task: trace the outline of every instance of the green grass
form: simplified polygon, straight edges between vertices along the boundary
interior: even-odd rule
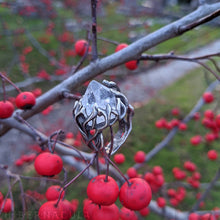
[[[136,109],[133,121],[133,129],[128,139],[119,151],[124,153],[126,157],[126,162],[118,167],[125,173],[128,168],[134,164],[133,157],[136,151],[141,150],[148,152],[167,135],[167,131],[156,129],[154,124],[156,120],[162,117],[166,117],[168,121],[172,119],[171,110],[174,107],[178,107],[181,111],[181,118],[188,113],[195,104],[197,100],[203,93],[207,85],[202,69],[196,69],[172,85],[164,89],[151,101],[146,106]],[[190,160],[196,164],[202,175],[202,179],[201,182],[210,182],[218,168],[218,162],[207,161],[206,154],[209,148],[219,149],[217,142],[208,147],[205,143],[195,147],[191,146],[189,142],[190,137],[198,133],[204,134],[208,131],[200,126],[200,122],[191,121],[188,125],[188,130],[184,132],[178,132],[174,139],[139,171],[143,175],[146,171],[150,171],[155,165],[160,165],[163,169],[166,183],[172,183],[174,179],[171,171],[174,166],[180,167],[183,170],[183,161]],[[83,177],[80,177],[77,181],[68,188],[66,196],[70,200],[76,198],[80,201],[79,209],[76,214],[72,219],[83,219],[82,214],[82,203],[84,198],[86,198],[86,187],[89,181]],[[219,205],[220,199],[219,187],[215,187],[205,202],[205,209],[211,209],[214,207]],[[189,210],[196,201],[195,196],[198,190],[187,190],[187,196],[181,204],[177,208],[181,210]],[[40,182],[24,181],[25,189],[29,189],[31,186],[40,193],[44,193],[49,185],[46,183],[43,187]],[[19,190],[18,186],[13,190],[16,200],[16,205],[19,200],[18,194],[19,196]],[[76,172],[69,172],[68,177],[69,180],[78,173]],[[153,214],[152,214],[146,219],[161,219]],[[201,112],[210,107],[210,105],[203,107]],[[16,210],[21,210],[20,205]],[[33,213],[38,208],[33,208]],[[155,199],[157,196],[153,195]],[[116,203],[120,206],[119,202]]]
[[[133,163],[133,156],[137,150],[142,150],[148,152],[167,135],[167,131],[155,129],[155,120],[165,116],[168,120],[172,120],[171,111],[172,107],[177,107],[181,109],[181,119],[190,111],[207,86],[207,82],[202,69],[197,69],[163,90],[151,101],[145,106],[135,110],[135,115],[133,121],[133,129],[128,139],[119,151],[124,153],[126,157],[126,162],[119,166],[124,173]],[[213,177],[217,169],[217,162],[211,162],[206,160],[206,154],[209,148],[220,149],[217,142],[209,146],[202,144],[196,147],[192,147],[189,142],[190,138],[194,135],[199,134],[204,134],[208,131],[202,127],[199,122],[195,122],[191,121],[188,125],[188,130],[184,132],[178,132],[174,139],[138,172],[143,174],[147,171],[151,170],[153,166],[158,165],[163,167],[166,182],[171,183],[174,179],[171,170],[175,166],[182,168],[184,161],[191,160],[197,165],[198,169],[202,174],[202,182],[209,182]],[[173,50],[177,53],[185,53],[191,50],[202,46],[214,40],[219,38],[219,28],[214,28],[207,26],[203,26],[195,31],[191,31],[184,35],[165,42],[150,50],[149,53],[167,53]],[[128,29],[122,30],[117,29],[109,30],[111,26],[126,26],[128,18],[119,14],[115,14],[115,9],[116,5],[112,4],[107,7],[107,17],[98,20],[99,25],[103,28],[103,32],[99,35],[119,42],[129,42],[127,33]],[[25,27],[29,28],[42,26],[46,23],[39,19],[24,19],[16,15],[11,15],[7,8],[0,8],[0,13],[4,14],[4,20],[6,20],[10,29],[15,29],[19,27]],[[71,199],[76,198],[80,200],[79,210],[72,219],[83,219],[82,214],[82,202],[86,195],[86,187],[89,181],[82,176],[75,183],[68,188],[67,195],[67,199]],[[30,65],[30,76],[34,76],[42,68],[46,69],[49,73],[53,73],[56,68],[48,64],[48,60],[33,47],[33,51],[27,55],[26,60]],[[15,39],[2,36],[0,40],[0,66],[1,70],[6,70],[10,63],[14,53],[10,46]],[[220,204],[220,197],[219,188],[216,187],[212,192],[206,203],[206,208],[210,209]],[[40,44],[48,51],[52,49],[57,52],[56,59],[60,59],[61,46],[55,37],[51,36],[49,44]],[[195,202],[195,190],[190,190],[185,200],[178,208],[182,210],[188,210]],[[14,66],[11,71],[10,77],[14,82],[24,80],[24,77],[20,72],[18,66]],[[25,189],[36,186],[40,193],[44,193],[48,185],[43,186],[39,184],[25,181]],[[98,41],[99,50],[106,47],[108,55],[114,52],[115,47],[105,42]],[[23,48],[32,44],[24,36],[21,36],[16,38],[23,43],[23,46],[16,49],[20,54]],[[58,36],[63,31],[62,22],[58,19],[54,19],[57,24],[55,31]],[[67,10],[67,12],[61,10],[57,13],[65,19],[74,16],[71,11]],[[40,86],[45,91],[55,84],[44,83],[40,83],[36,86]],[[33,33],[36,38],[44,36],[45,32],[43,29]],[[147,31],[151,32],[161,27],[161,24],[156,23]],[[68,61],[72,64],[78,62],[79,58],[71,59]],[[76,34],[77,37],[85,37],[85,31]],[[68,175],[70,179],[78,173],[71,171]],[[215,106],[215,104],[204,106],[201,112],[208,108]],[[152,214],[147,219],[161,219]],[[69,49],[74,45],[62,45],[62,48]],[[19,195],[19,189],[15,188],[15,195]],[[17,196],[16,201],[20,201],[19,196]],[[208,80],[214,80],[211,76]],[[129,30],[137,30],[135,29],[129,28]],[[37,85],[30,85],[33,87]]]

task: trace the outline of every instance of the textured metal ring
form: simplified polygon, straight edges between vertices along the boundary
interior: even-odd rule
[[[89,84],[85,93],[79,101],[76,101],[73,110],[73,116],[75,119],[79,129],[85,140],[87,145],[92,149],[101,149],[104,147],[107,153],[109,153],[112,144],[110,140],[107,146],[104,146],[103,136],[102,131],[107,128],[118,122],[119,126],[118,130],[114,136],[113,141],[113,148],[110,154],[114,154],[121,146],[127,138],[132,128],[132,124],[133,108],[128,102],[127,98],[122,94],[117,86],[114,82],[104,80],[102,84],[98,82],[93,80]]]

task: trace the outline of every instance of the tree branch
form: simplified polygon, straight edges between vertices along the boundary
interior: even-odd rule
[[[91,7],[92,23],[92,61],[94,61],[98,58],[97,43],[97,0],[91,0]]]
[[[216,173],[215,177],[213,179],[209,184],[205,191],[204,192],[194,205],[191,210],[191,212],[196,212],[194,211],[198,210],[200,203],[205,200],[205,199],[208,195],[211,190],[215,185],[215,184],[218,180],[220,177],[220,167]]]
[[[44,109],[58,101],[62,98],[62,91],[65,90],[72,92],[80,85],[89,80],[104,72],[128,61],[134,59],[138,59],[143,52],[148,49],[153,47],[158,44],[172,38],[178,36],[178,31],[183,25],[183,27],[197,21],[198,20],[210,15],[214,18],[218,14],[213,15],[216,10],[220,10],[220,3],[214,3],[216,4],[208,5],[206,4],[199,7],[198,9],[184,17],[164,27],[129,45],[129,46],[118,52],[99,60],[97,60],[68,78],[38,98],[35,106],[31,110],[27,111],[23,111],[17,110],[25,120],[26,119],[40,112]],[[5,134],[12,126],[5,126],[0,130],[0,135]],[[184,32],[188,30],[185,28]],[[6,121],[10,119],[4,119]],[[199,23],[196,25],[200,25]]]
[[[145,158],[145,162],[147,162],[153,158],[158,152],[167,146],[167,145],[173,138],[178,131],[178,128],[176,127],[174,128],[173,128],[163,140],[159,143],[149,152],[147,154]],[[194,114],[204,105],[204,101],[202,97],[198,100],[198,102],[197,103],[187,116],[182,120],[182,122],[186,123],[193,118]],[[217,80],[210,84],[210,86],[206,89],[206,93],[208,91],[211,91],[215,89],[218,84],[219,86],[219,80],[218,82]],[[144,167],[144,163],[140,164],[135,164],[134,167],[136,169],[140,169],[143,165]]]

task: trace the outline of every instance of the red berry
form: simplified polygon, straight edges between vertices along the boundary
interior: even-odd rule
[[[136,169],[132,167],[130,167],[129,169],[128,167],[127,174],[129,178],[133,178],[137,177],[138,174],[137,173]]]
[[[171,112],[173,116],[177,116],[181,113],[180,112],[179,108],[173,108]]]
[[[202,215],[200,219],[203,220],[214,220],[217,218],[213,217],[215,216],[210,213],[205,213],[207,214]]]
[[[120,220],[138,220],[138,218],[134,211],[131,210],[125,207],[122,207],[120,211]]]
[[[154,179],[154,183],[157,187],[161,187],[164,183],[165,182],[164,177],[162,174],[157,174],[159,175],[156,175]]]
[[[135,155],[134,156],[134,161],[137,163],[143,163],[145,160],[145,152],[143,151],[137,151]]]
[[[86,220],[92,220],[93,209],[94,210],[96,206],[96,204],[91,201],[92,200],[86,199],[84,200],[83,213],[83,214]]]
[[[215,120],[217,127],[220,127],[220,114],[218,114],[215,119]]]
[[[189,171],[192,172],[194,172],[196,170],[196,166],[193,162],[189,161],[186,161],[184,164],[184,168]]]
[[[3,119],[8,118],[13,114],[14,108],[13,104],[9,101],[0,101],[0,119]]]
[[[2,211],[3,213],[7,213],[11,212],[12,208],[12,202],[10,198],[8,198],[4,201],[2,201],[2,203],[0,204],[0,208],[1,210],[4,203],[4,207]]]
[[[73,212],[74,213],[77,211],[79,203],[78,199],[73,199],[70,201],[72,206]]]
[[[174,197],[176,195],[176,191],[175,190],[171,188],[172,189],[168,189],[167,194],[169,197]]]
[[[63,162],[60,156],[58,155],[47,152],[43,152],[36,157],[34,165],[35,167],[36,172],[40,175],[47,176],[52,176],[56,175],[60,173],[63,167]]]
[[[108,181],[105,181],[106,177],[106,175],[99,175],[90,180],[90,181],[87,187],[87,194],[90,199],[95,203],[101,205],[107,206],[113,204],[117,199],[119,192],[119,188],[116,182],[112,177],[108,176]]]
[[[49,187],[46,192],[45,195],[48,201],[57,200],[59,197],[60,193],[62,189],[62,187],[58,185],[53,185]],[[61,195],[61,198],[65,197],[64,196],[64,190]]]
[[[170,204],[175,207],[176,206],[180,203],[179,202],[176,198],[171,198],[170,200]]]
[[[159,166],[154,166],[152,172],[154,175],[158,175],[163,174],[163,169]]]
[[[24,163],[24,161],[20,158],[18,159],[13,163],[17,166],[18,166],[18,167],[23,165]]]
[[[0,191],[0,204],[1,204],[4,198],[2,193]]]
[[[23,155],[21,156],[21,160],[24,162],[29,162],[33,161],[36,157],[36,155],[37,154],[33,153],[28,155]]]
[[[92,216],[91,220],[118,220],[119,218],[119,212],[118,207],[114,204],[113,204],[109,206],[96,206],[93,210]]]
[[[213,150],[209,150],[207,154],[207,155],[210,160],[216,160],[218,158],[218,154],[217,151]]]
[[[195,180],[200,180],[201,178],[201,174],[198,172],[194,172],[192,176]]]
[[[214,133],[207,133],[205,136],[206,143],[207,142],[209,142],[210,143],[214,141],[216,137]]]
[[[74,138],[74,134],[72,132],[68,132],[66,135],[66,138]]]
[[[150,211],[151,210],[147,207],[144,208],[140,210],[139,211],[142,217],[143,216],[144,217],[149,215]]]
[[[163,128],[165,128],[167,123],[166,119],[165,118],[161,118],[155,122],[155,126],[160,129]]]
[[[125,158],[124,154],[120,153],[114,155],[114,159],[115,163],[120,164],[124,163],[125,159]]]
[[[149,172],[144,175],[144,179],[150,184],[155,180],[155,176],[151,173]]]
[[[36,99],[33,93],[29,92],[24,92],[20,93],[16,98],[15,101],[17,108],[24,109],[30,109],[35,105],[36,101]]]
[[[75,51],[77,55],[82,56],[85,54],[88,44],[88,42],[87,41],[82,39],[83,40],[78,40],[75,44]]]
[[[166,200],[162,197],[158,197],[157,200],[157,205],[161,208],[165,207],[166,203]]]
[[[211,120],[214,119],[214,114],[212,110],[209,109],[205,111],[204,114],[205,117],[211,119]]]
[[[60,205],[62,209],[62,220],[69,220],[72,216],[74,214],[73,209],[71,202],[65,199],[66,200],[62,200]]]
[[[148,183],[144,180],[140,178],[133,178],[129,180],[130,184],[128,185],[127,181],[123,184],[120,190],[119,196],[120,202],[121,202],[123,206],[132,210],[140,210],[148,206],[151,200],[152,196],[151,188],[150,187]]]
[[[38,212],[39,219],[42,220],[60,220],[64,219],[62,217],[62,211],[61,202],[62,202],[61,200],[56,208],[56,202],[58,201],[49,201],[45,203],[40,207],[40,208]]]
[[[122,43],[120,44],[116,47],[115,52],[117,52],[127,47],[128,45],[126,43]]]
[[[195,146],[196,146],[201,143],[202,139],[203,138],[199,135],[195,135],[197,136],[193,136],[190,140],[191,144]]]
[[[125,63],[126,68],[130,70],[134,70],[137,69],[138,65],[137,64],[137,60],[132,60]]]
[[[175,118],[170,121],[170,122],[172,126],[172,127],[179,126],[180,122],[178,119]]]
[[[203,99],[205,103],[211,103],[214,99],[214,97],[212,93],[210,92],[205,92],[203,95]]]
[[[188,220],[199,220],[200,218],[200,216],[199,215],[195,213],[191,213],[188,217]]]
[[[185,123],[181,122],[179,125],[179,130],[183,131],[187,130],[187,125]]]
[[[200,118],[200,113],[199,112],[195,112],[193,116],[194,121],[195,120],[199,120]]]

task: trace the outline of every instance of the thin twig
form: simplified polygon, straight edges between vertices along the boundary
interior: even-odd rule
[[[91,0],[91,6],[92,22],[92,61],[94,61],[98,58],[97,45],[97,10],[96,12],[97,8],[97,0]]]
[[[215,11],[209,15],[206,16],[190,24],[179,27],[178,31],[177,32],[178,35],[180,35],[185,32],[191,30],[196,27],[200,25],[208,22],[212,20],[220,15],[220,9],[219,9]]]
[[[194,211],[198,210],[200,203],[205,200],[205,199],[209,194],[212,189],[215,185],[215,184],[218,180],[220,177],[220,167],[216,173],[215,177],[213,179],[209,184],[205,191],[204,192],[194,205],[191,210],[191,212],[196,212]]]
[[[112,40],[102,37],[97,37],[98,40],[101,40],[115,45],[119,45],[120,43],[116,41]]]

